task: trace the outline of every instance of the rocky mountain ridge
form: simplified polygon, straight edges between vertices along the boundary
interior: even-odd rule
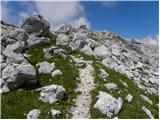
[[[1,78],[2,105],[7,98],[5,96],[17,90],[32,89],[31,91],[41,91],[38,99],[44,103],[55,104],[62,101],[68,100],[66,111],[61,111],[51,108],[51,113],[53,118],[71,118],[72,114],[74,118],[95,118],[97,117],[112,118],[120,114],[120,118],[124,118],[125,113],[122,112],[130,108],[123,108],[124,104],[131,104],[133,99],[142,99],[147,102],[147,106],[151,107],[157,118],[157,105],[153,105],[153,109],[150,105],[155,100],[154,104],[158,104],[157,101],[159,93],[159,73],[158,71],[159,67],[158,63],[159,59],[158,47],[134,40],[128,41],[111,32],[91,32],[85,25],[81,25],[79,28],[75,28],[69,25],[62,26],[58,31],[50,31],[50,24],[40,15],[34,15],[22,21],[21,25],[17,27],[1,22]],[[62,69],[65,64],[70,66],[76,73],[73,73],[73,82],[75,84],[73,89],[64,87],[66,81],[61,80],[66,78],[64,76],[68,77],[67,68]],[[122,91],[132,91],[128,85],[131,81],[137,88],[133,91],[139,92],[134,96],[128,93],[125,98],[117,96]],[[44,113],[37,108],[33,108],[34,110],[27,113],[27,118],[38,118],[40,114]],[[154,118],[149,109],[144,106],[141,107],[141,112],[145,114],[150,118]],[[56,80],[54,79],[61,79],[60,84],[51,84],[49,83]],[[120,77],[129,80],[125,83],[123,79],[118,78],[119,73],[127,77]],[[46,83],[40,80],[42,78],[50,81]],[[100,111],[96,113],[102,113],[103,115],[95,115],[96,110]],[[59,65],[57,61],[64,61],[64,63]],[[115,71],[108,74],[110,68]],[[76,107],[73,105],[67,106],[73,102]],[[3,108],[7,109],[2,106],[2,118],[3,116]],[[121,85],[123,86],[121,91],[119,91]],[[151,99],[145,95],[152,96]],[[139,117],[137,112],[137,117],[135,114],[135,118]],[[112,82],[117,79],[116,83]],[[66,94],[71,90],[70,94]],[[112,79],[109,77],[113,75]],[[64,78],[58,78],[62,76]],[[109,90],[109,93],[105,92]],[[2,99],[4,94],[4,100]],[[135,103],[136,106],[139,103]],[[133,117],[132,115],[127,117]],[[97,97],[94,96],[95,93]],[[123,101],[125,100],[129,103]],[[64,115],[65,112],[68,113]]]

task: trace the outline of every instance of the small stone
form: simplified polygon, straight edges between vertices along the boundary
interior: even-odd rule
[[[147,103],[152,104],[152,102],[147,96],[140,94],[140,96],[143,100],[149,102]]]
[[[133,97],[131,94],[128,94],[126,98],[124,99],[127,100],[128,104],[129,103],[132,101]]]
[[[39,116],[41,112],[39,109],[34,109],[27,114],[27,119],[38,119]]]
[[[54,77],[60,75],[62,75],[62,72],[61,71],[57,69],[56,71],[55,69],[52,73],[53,78]]]
[[[53,117],[54,118],[59,116],[60,113],[61,115],[61,112],[59,110],[51,109],[51,113]]]
[[[117,84],[113,83],[109,83],[105,84],[105,87],[109,90],[116,90],[117,88]]]
[[[150,119],[154,119],[154,117],[151,113],[151,111],[144,106],[141,108],[146,114],[147,114]]]

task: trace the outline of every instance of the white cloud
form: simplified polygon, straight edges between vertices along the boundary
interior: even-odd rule
[[[29,14],[28,13],[23,11],[24,12],[20,12],[19,15],[21,18],[25,18],[29,16]]]
[[[77,26],[79,24],[83,24],[81,23],[88,25],[86,26],[90,27],[90,25],[86,18],[85,19],[84,12],[84,8],[80,3],[75,1],[65,2],[64,1],[58,2],[49,1],[45,2],[36,1],[35,3],[36,3],[37,10],[41,15],[45,17],[45,18],[53,27],[53,29],[56,29],[61,26],[65,24],[69,24],[73,25],[72,24]]]
[[[88,29],[89,28],[90,30],[90,24],[88,20],[84,17],[79,17],[79,18],[72,21],[71,24],[75,27],[79,27],[81,25],[86,25]]]
[[[142,39],[135,39],[149,45],[159,46],[159,35],[157,35],[154,37],[148,36]]]
[[[101,3],[103,4],[102,5],[106,7],[113,7],[117,6],[117,1],[105,1]]]

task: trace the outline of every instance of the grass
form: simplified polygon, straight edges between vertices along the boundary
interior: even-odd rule
[[[123,105],[122,109],[118,115],[115,115],[119,117],[117,118],[126,119],[132,119],[130,118],[139,119],[143,119],[148,117],[145,112],[144,113],[141,109],[142,106],[144,106],[149,109],[154,116],[154,117],[158,119],[159,117],[158,113],[159,109],[157,104],[159,103],[159,96],[148,94],[144,91],[139,88],[135,82],[127,78],[126,76],[119,73],[112,69],[106,67],[102,64],[100,63],[98,59],[93,56],[86,55],[85,53],[78,51],[75,54],[83,56],[85,59],[86,60],[92,60],[93,62],[93,66],[95,70],[94,77],[95,75],[95,79],[96,87],[91,93],[92,97],[92,104],[90,110],[91,118],[95,119],[106,118],[108,118],[98,110],[93,107],[97,100],[97,96],[99,91],[103,91],[108,93],[115,97],[116,98],[121,97],[123,100]],[[109,82],[115,83],[118,85],[118,89],[114,91],[110,91],[103,85],[106,83],[111,83]],[[105,81],[99,76],[100,70],[102,67],[109,75]],[[139,95],[142,94],[147,96],[153,101],[153,105],[151,105],[143,100]],[[133,100],[131,103],[127,103],[127,102],[125,99],[125,97],[129,94],[130,94],[133,96]],[[125,87],[120,81],[126,82],[128,84],[128,88]],[[114,115],[113,118],[115,117]]]
[[[117,114],[118,118],[123,119],[128,119],[132,118],[137,119],[142,119],[147,118],[147,115],[141,109],[142,106],[145,106],[151,111],[155,118],[158,118],[158,111],[159,109],[157,105],[158,101],[158,96],[147,94],[142,90],[138,88],[137,84],[130,80],[125,76],[111,69],[107,68],[101,64],[100,63],[96,63],[94,67],[95,67],[95,82],[97,83],[97,87],[92,92],[92,101],[93,99],[91,110],[91,114],[92,118],[106,118],[106,117],[100,113],[101,112],[94,108],[93,107],[97,100],[96,96],[98,95],[98,91],[102,91],[106,92],[110,94],[116,98],[121,97],[123,100],[123,105],[122,109],[118,115]],[[116,83],[118,86],[118,90],[114,91],[113,92],[108,90],[104,85],[105,83],[109,83],[111,82]],[[98,74],[99,74],[99,69],[102,68],[109,74],[109,77],[107,78],[107,82],[100,78]],[[143,94],[147,96],[152,100],[154,104],[152,105],[146,102],[138,95]],[[125,98],[129,93],[133,96],[133,100],[131,103],[127,103],[125,99]],[[126,89],[120,81],[120,80],[125,82],[128,84],[128,88]],[[115,117],[114,115],[113,117]]]
[[[55,45],[56,40],[55,42],[56,37],[54,36],[52,39],[51,43],[47,45],[40,46],[36,49],[29,49],[28,52],[29,57],[28,60],[31,64],[35,66],[38,62],[47,61],[51,63],[54,62],[56,67],[57,68],[61,70],[63,74],[58,76],[53,77],[49,74],[46,75],[42,74],[38,74],[37,76],[40,84],[39,87],[54,84],[58,85],[62,85],[66,90],[68,97],[65,101],[58,102],[52,105],[48,103],[44,103],[39,100],[38,101],[39,95],[40,96],[38,92],[36,92],[33,90],[22,89],[11,92],[4,94],[2,94],[2,118],[8,119],[11,118],[17,118],[15,119],[22,118],[26,118],[26,115],[30,110],[35,109],[40,109],[42,113],[41,112],[40,118],[46,119],[47,118],[53,118],[50,112],[51,108],[59,110],[63,113],[61,115],[55,118],[71,118],[72,115],[69,112],[70,107],[74,106],[75,102],[74,104],[73,98],[74,100],[77,94],[73,91],[76,87],[78,82],[75,78],[79,75],[74,63],[70,62],[72,58],[68,57],[64,59],[58,56],[55,56],[48,60],[48,59],[43,58],[44,53],[43,52],[43,48],[47,48],[53,46],[51,45]]]

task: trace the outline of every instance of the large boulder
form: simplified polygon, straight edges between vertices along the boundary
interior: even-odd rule
[[[19,63],[23,62],[27,63],[27,61],[24,57],[22,53],[23,53],[23,51],[25,48],[25,43],[23,41],[19,41],[13,44],[9,45],[6,45],[8,46],[4,49],[3,54],[3,56],[4,54],[6,58],[7,56],[6,62],[9,63],[14,63],[12,62]]]
[[[40,46],[43,45],[50,43],[50,38],[40,37],[39,38],[32,36],[31,35],[28,41],[27,41],[29,49],[30,48],[35,48]]]
[[[28,38],[28,34],[22,29],[15,28],[15,29],[8,30],[5,32],[4,33],[2,28],[3,35],[2,33],[1,38],[1,44],[5,47],[10,44],[12,44],[18,41],[22,41],[26,42]]]
[[[66,91],[64,87],[62,86],[56,85],[52,84],[54,85],[45,86],[41,88],[37,89],[37,91],[42,91],[40,92],[40,96],[39,100],[44,101],[42,102],[47,102],[51,104],[56,103],[54,102],[65,100],[66,98]]]
[[[49,31],[50,27],[49,23],[40,15],[33,15],[33,16],[26,18],[28,19],[23,20],[20,26],[20,27],[26,31],[27,33],[32,34],[39,36],[47,36],[51,33]]]
[[[94,106],[94,108],[97,108],[98,109],[104,114],[108,117],[110,118],[114,115],[118,114],[120,111],[122,107],[123,102],[121,98],[120,97],[117,99],[110,95],[110,94],[100,91],[98,96],[97,97],[98,99]]]
[[[22,29],[13,29],[15,30],[11,30],[8,34],[8,37],[12,39],[15,39],[17,41],[27,41],[28,37],[28,34]]]
[[[3,68],[2,74],[2,78],[7,84],[9,88],[9,89],[13,89],[19,87],[30,85],[33,85],[37,83],[37,79],[36,72],[35,68],[32,65],[28,64],[15,64],[11,66],[9,64],[4,70]]]
[[[81,49],[87,44],[86,40],[87,38],[85,34],[79,33],[75,33],[74,36],[73,40],[70,44],[70,47],[73,49],[71,50]]]

